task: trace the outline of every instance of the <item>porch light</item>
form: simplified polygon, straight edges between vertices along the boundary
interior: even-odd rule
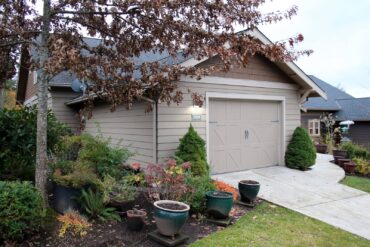
[[[194,121],[201,121],[201,108],[197,105],[193,105],[191,112],[191,120]]]

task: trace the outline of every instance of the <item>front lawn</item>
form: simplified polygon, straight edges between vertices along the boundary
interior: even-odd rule
[[[259,246],[263,247],[270,246],[333,246],[370,246],[370,241],[367,240],[319,221],[287,209],[270,204],[265,202],[260,205],[254,210],[242,218],[234,225],[226,229],[210,235],[207,237],[198,241],[191,245],[192,247],[205,246]]]
[[[370,179],[368,178],[352,176],[346,176],[346,177],[341,183],[348,186],[352,187],[356,189],[364,191],[368,193],[370,193]]]

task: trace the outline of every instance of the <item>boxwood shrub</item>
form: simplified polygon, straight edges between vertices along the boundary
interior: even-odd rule
[[[35,187],[30,182],[8,181],[0,181],[0,243],[5,240],[10,240],[14,241],[21,240],[26,236],[38,231],[42,225],[45,214],[42,197]]]
[[[367,160],[370,160],[370,150],[362,146],[355,144],[351,142],[345,142],[340,145],[340,149],[343,150],[347,151],[349,159],[353,159],[357,157]]]
[[[316,156],[316,150],[314,145],[306,129],[299,127],[297,127],[294,132],[291,140],[287,148],[285,156],[285,162],[287,167],[302,170],[306,170],[310,167],[315,164]]]

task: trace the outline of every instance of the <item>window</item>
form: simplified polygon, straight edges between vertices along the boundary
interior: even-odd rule
[[[308,130],[310,135],[315,136],[320,136],[320,120],[318,119],[312,119],[308,120]]]

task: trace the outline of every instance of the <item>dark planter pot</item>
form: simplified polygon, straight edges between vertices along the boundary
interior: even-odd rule
[[[339,156],[344,158],[348,158],[348,154],[347,151],[343,150],[333,150],[333,156],[336,157],[334,156]]]
[[[334,160],[335,164],[339,165],[339,159],[342,159],[346,157],[338,156],[334,156]]]
[[[251,203],[253,203],[255,200],[257,196],[260,189],[260,183],[256,181],[250,180],[243,180],[238,183],[238,187],[240,195],[240,198],[242,202]]]
[[[344,168],[344,164],[349,162],[352,160],[348,159],[339,158],[338,161],[338,165],[343,168]]]
[[[131,200],[133,201],[125,201],[121,202],[115,201],[110,201],[108,204],[108,206],[115,208],[120,214],[121,216],[125,216],[128,210],[130,210],[134,207],[135,201],[136,200]]]
[[[128,210],[127,213],[127,225],[129,230],[134,231],[139,231],[143,228],[145,220],[145,218],[147,214],[145,211],[141,210]]]
[[[206,210],[208,214],[216,219],[224,219],[228,217],[233,204],[233,193],[222,191],[208,191],[206,194]]]
[[[154,217],[159,233],[165,236],[173,237],[179,233],[188,218],[189,214],[190,207],[186,204],[181,202],[168,200],[155,201],[154,205],[155,209],[154,210]]]
[[[343,167],[346,173],[353,174],[355,172],[356,164],[355,162],[351,161],[349,162],[344,163],[344,167]]]
[[[318,153],[326,154],[327,152],[327,148],[329,147],[325,144],[317,144],[316,146],[315,144],[316,150]]]
[[[81,194],[81,189],[71,188],[72,187],[67,187],[60,185],[56,184],[54,185],[53,194],[53,202],[54,208],[57,212],[62,213],[70,209],[74,210],[78,210],[79,208],[77,201]]]

